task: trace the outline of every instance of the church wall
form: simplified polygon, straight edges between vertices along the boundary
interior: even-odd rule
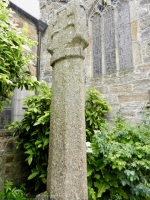
[[[142,107],[146,107],[149,100],[148,91],[150,87],[150,77],[149,73],[150,69],[150,55],[149,51],[150,45],[150,7],[150,2],[147,0],[120,0],[118,4],[114,3],[112,9],[114,13],[114,22],[111,35],[104,33],[108,30],[103,30],[101,39],[102,47],[101,52],[102,60],[102,74],[95,76],[93,72],[93,58],[95,55],[93,52],[92,17],[92,13],[96,6],[101,4],[101,0],[91,1],[84,0],[87,8],[88,23],[89,31],[89,46],[86,51],[85,68],[84,67],[85,75],[85,88],[95,88],[99,90],[104,98],[108,101],[112,108],[109,118],[112,118],[115,113],[120,109],[121,109],[126,119],[136,122],[141,118],[140,112]],[[51,85],[52,70],[50,66],[50,55],[47,50],[48,46],[48,32],[51,30],[47,30],[42,41],[41,68],[41,78],[47,81]],[[49,15],[67,2],[65,1],[52,1],[40,0],[41,5],[42,19],[43,20],[48,23],[50,19]],[[107,10],[112,6],[108,6],[104,12],[107,13],[102,18],[101,28],[105,27],[107,17],[111,12]],[[125,10],[121,12],[121,7],[125,2],[129,2]],[[128,11],[129,13],[129,19],[118,17],[119,13],[122,17]],[[111,53],[116,60],[107,61],[106,57],[111,56]],[[108,54],[109,46],[113,46],[114,50],[112,49],[110,54]],[[113,40],[106,42],[110,36]],[[129,29],[125,27],[127,22]],[[121,51],[121,49],[125,46],[125,50]],[[111,65],[107,66],[109,61]],[[110,4],[110,0],[106,2]],[[107,50],[104,46],[108,46]],[[123,28],[117,28],[123,26]]]
[[[128,55],[129,49],[128,47],[125,52],[128,56],[126,59],[126,63],[123,64],[125,68],[122,71],[118,60],[121,59],[121,54],[118,49],[118,41],[115,41],[116,43],[115,51],[116,55],[116,72],[114,73],[107,74],[105,64],[103,64],[104,72],[101,76],[93,77],[93,68],[92,41],[92,26],[91,17],[89,20],[89,34],[90,32],[89,40],[90,44],[87,50],[87,56],[85,61],[86,65],[86,88],[93,87],[99,90],[104,98],[107,100],[112,107],[112,110],[110,114],[110,119],[120,108],[125,116],[129,121],[137,122],[141,117],[140,113],[142,107],[146,107],[149,100],[148,91],[150,88],[150,56],[149,52],[150,42],[150,7],[150,1],[146,1],[140,0],[141,1],[132,0],[129,1],[130,15],[130,23],[129,21],[131,36],[131,49],[132,65],[133,66],[129,67],[130,63],[130,55]],[[130,37],[127,41],[123,36],[122,41],[129,43]],[[103,62],[106,62],[105,58],[101,58]],[[115,18],[115,28],[117,22]],[[115,33],[119,30],[116,28]],[[123,0],[119,2],[121,3],[124,2]],[[120,17],[117,19],[121,21]],[[104,40],[105,36],[102,36]],[[116,10],[113,11],[116,13]]]

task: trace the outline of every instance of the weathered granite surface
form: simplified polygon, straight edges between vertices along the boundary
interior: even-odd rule
[[[49,51],[52,55],[51,62],[53,69],[52,94],[51,113],[50,141],[49,150],[49,161],[48,170],[47,189],[51,200],[88,200],[87,194],[86,149],[85,124],[84,103],[84,75],[83,71],[84,61],[84,50],[88,44],[87,21],[86,14],[83,2],[79,0],[73,0],[56,12],[51,18],[52,19],[49,25]]]
[[[44,193],[39,194],[36,196],[36,200],[49,200],[48,193],[46,192],[42,192]]]

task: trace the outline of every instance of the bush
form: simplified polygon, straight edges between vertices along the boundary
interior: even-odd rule
[[[107,114],[110,109],[109,105],[108,104],[100,95],[99,91],[95,89],[89,89],[86,91],[85,106],[85,110],[86,128],[86,140],[87,142],[91,142],[91,139],[94,134],[94,131],[97,130],[101,130],[105,129],[107,125],[106,120],[105,118]]]
[[[17,147],[23,149],[23,151],[26,157],[26,162],[27,160],[31,173],[28,179],[33,187],[29,188],[32,190],[33,189],[37,190],[39,187],[42,191],[42,188],[45,189],[47,172],[48,154],[49,133],[50,131],[50,113],[51,95],[51,91],[46,85],[42,85],[41,88],[41,92],[38,96],[36,95],[29,97],[25,100],[24,101],[24,106],[25,113],[21,122],[13,122],[9,127],[9,129],[14,129],[14,136],[19,136],[19,140],[17,143]]]
[[[96,200],[100,199],[105,200],[121,200],[125,199],[136,200],[146,200],[150,199],[150,180],[149,176],[150,170],[150,114],[148,110],[140,124],[133,125],[126,122],[119,111],[118,115],[114,121],[114,126],[110,128],[106,122],[105,117],[109,109],[110,109],[106,101],[101,98],[98,91],[91,89],[86,92],[86,105],[85,109],[86,123],[86,128],[87,140],[90,150],[87,156],[88,175],[88,184],[89,200]],[[40,187],[44,186],[45,189],[47,173],[48,146],[49,138],[51,91],[47,86],[43,86],[39,95],[40,96],[34,95],[26,100],[25,101],[25,112],[23,120],[20,122],[15,122],[11,124],[10,128],[15,128],[15,135],[19,135],[18,147],[23,148],[28,163],[30,167],[31,173],[28,179],[35,188],[31,188],[36,190]]]
[[[125,122],[119,114],[117,119],[116,117],[115,123],[113,128],[108,128],[108,129],[96,132],[92,138],[91,148],[93,152],[88,154],[88,176],[89,198],[93,200],[101,199],[116,200],[128,199],[133,200],[146,200],[150,199],[150,179],[149,175],[150,171],[150,124],[147,119],[136,125]]]
[[[19,137],[19,141],[17,144],[17,148],[22,148],[26,156],[26,160],[29,165],[31,173],[28,179],[31,183],[30,185],[33,185],[35,190],[39,188],[45,188],[47,174],[48,156],[48,145],[49,141],[50,123],[50,114],[51,94],[51,90],[46,86],[41,86],[41,92],[38,96],[34,95],[28,98],[24,102],[25,108],[24,106],[25,113],[21,122],[14,122],[9,126],[9,130],[10,129],[14,128],[14,135]],[[93,129],[99,129],[105,125],[104,117],[108,111],[109,107],[105,100],[102,99],[98,91],[94,89],[90,89],[86,91],[86,108],[85,106],[86,123],[87,141],[91,141],[90,137],[91,138],[94,133]]]

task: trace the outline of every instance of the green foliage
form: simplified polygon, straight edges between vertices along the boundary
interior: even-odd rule
[[[100,199],[105,200],[122,200],[126,199],[133,200],[150,200],[150,180],[149,176],[150,168],[150,112],[148,111],[144,112],[144,117],[141,123],[134,125],[127,123],[123,118],[120,111],[114,121],[114,126],[110,127],[106,124],[106,120],[104,118],[110,108],[104,99],[101,98],[99,93],[95,90],[90,89],[86,93],[86,105],[85,109],[86,117],[86,125],[87,141],[90,150],[87,156],[88,174],[88,182],[89,200],[96,200]],[[42,86],[39,96],[34,95],[25,101],[25,112],[23,120],[20,122],[15,122],[11,124],[10,128],[15,128],[15,135],[19,135],[19,141],[18,146],[19,148],[23,147],[26,158],[31,170],[31,174],[28,178],[29,181],[33,181],[36,191],[41,185],[46,183],[47,169],[48,145],[50,118],[51,90],[46,86]]]
[[[5,186],[4,184],[4,189],[3,193],[1,190],[0,192],[0,196],[2,200],[31,200],[33,199],[29,198],[28,197],[26,194],[26,189],[24,184],[21,185],[19,189],[18,189],[15,187],[14,187],[12,182],[10,181],[6,181]]]
[[[113,128],[108,128],[104,130],[97,132],[93,135],[91,145],[93,153],[89,153],[87,158],[88,162],[88,175],[89,197],[91,199],[97,199],[120,200],[124,199],[137,200],[146,200],[150,199],[150,179],[149,175],[150,171],[150,125],[147,120],[142,122],[136,125],[129,124],[123,120],[119,112],[118,118],[115,119],[114,126]]]
[[[27,161],[29,166],[30,166],[31,173],[29,177],[27,179],[34,183],[30,184],[34,186],[36,191],[40,186],[40,188],[45,187],[46,181],[47,170],[48,154],[49,133],[50,131],[50,111],[51,95],[51,91],[46,85],[42,85],[41,88],[41,92],[38,96],[36,95],[32,95],[34,96],[28,98],[24,101],[25,107],[24,106],[25,113],[21,122],[13,122],[9,127],[9,129],[15,129],[14,135],[19,137],[19,142],[17,143],[17,147],[22,149],[23,147],[23,150],[26,156],[26,161]]]
[[[18,148],[22,148],[26,156],[26,160],[30,167],[31,173],[27,180],[33,181],[35,186],[36,191],[41,185],[46,183],[47,170],[48,148],[50,125],[50,112],[51,94],[51,90],[46,86],[41,86],[41,92],[38,96],[34,95],[24,101],[25,107],[24,106],[25,113],[21,122],[13,122],[9,127],[9,129],[14,129],[15,133],[14,135],[19,137]],[[106,114],[109,108],[106,102],[98,96],[100,95],[98,91],[91,89],[86,92],[86,106],[85,108],[86,112],[87,134],[94,134],[92,127],[95,129],[100,127],[105,124],[105,120],[103,118]],[[95,126],[90,123],[92,116],[94,116],[94,120]],[[96,108],[95,103],[99,108],[96,113],[94,110]],[[91,116],[91,112],[94,114]]]
[[[94,131],[97,130],[101,130],[105,128],[106,126],[106,122],[105,117],[110,109],[107,102],[101,97],[99,91],[95,89],[88,89],[86,92],[85,110],[86,126],[86,139],[89,143],[91,141],[91,137],[94,135]]]
[[[25,87],[27,89],[34,90],[38,85],[36,78],[27,74],[29,63],[34,56],[31,54],[30,49],[32,47],[37,43],[35,42],[29,38],[26,34],[27,31],[22,32],[12,23],[11,18],[11,10],[7,9],[9,2],[8,0],[2,0],[4,1],[0,1],[0,99],[1,97],[0,106],[0,110],[4,107],[3,102],[6,101],[10,102],[9,98],[12,94],[15,88],[21,88]]]

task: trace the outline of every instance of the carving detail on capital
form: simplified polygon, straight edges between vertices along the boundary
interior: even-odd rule
[[[49,40],[48,42],[49,46],[48,50],[52,56],[51,63],[52,66],[57,60],[64,59],[70,57],[80,57],[84,59],[84,52],[83,54],[84,49],[88,46],[88,37],[87,18],[86,11],[82,1],[78,0],[74,0],[70,2],[65,6],[64,6],[59,10],[52,16],[51,17],[52,21],[51,19],[49,26]]]

